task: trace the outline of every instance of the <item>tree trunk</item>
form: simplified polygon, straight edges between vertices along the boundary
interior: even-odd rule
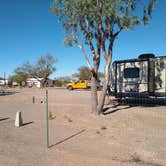
[[[106,63],[105,67],[104,78],[104,83],[102,92],[100,96],[98,105],[97,110],[98,114],[99,114],[103,113],[103,109],[105,101],[105,98],[107,93],[108,87],[110,80],[110,69],[111,57]]]
[[[97,78],[96,77],[92,75],[91,82],[92,83],[91,86],[91,112],[96,114],[97,112],[98,99],[97,90]]]

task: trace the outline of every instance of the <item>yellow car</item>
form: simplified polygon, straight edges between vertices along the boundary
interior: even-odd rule
[[[85,80],[81,81],[79,81],[71,83],[69,83],[66,85],[67,89],[71,90],[76,89],[86,89],[91,87],[89,86],[87,81]]]

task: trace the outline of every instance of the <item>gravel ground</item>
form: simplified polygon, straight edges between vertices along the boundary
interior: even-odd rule
[[[90,113],[90,91],[68,91],[64,89],[54,89],[52,88],[48,90],[49,94],[49,111],[52,115],[52,117],[49,121],[49,140],[50,148],[47,150],[46,141],[46,121],[45,112],[46,108],[45,99],[45,90],[33,89],[17,89],[15,93],[4,96],[0,96],[0,166],[85,166],[166,166],[166,106],[147,107],[122,105],[117,106],[112,104],[107,105],[108,109],[105,115],[97,116]],[[17,111],[22,111],[23,126],[19,128],[15,127],[14,124],[15,116]],[[35,102],[33,105],[33,95],[35,98]]]

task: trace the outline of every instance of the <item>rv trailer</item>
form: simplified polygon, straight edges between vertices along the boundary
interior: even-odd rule
[[[153,54],[143,54],[138,57],[138,59],[133,59],[116,61],[112,64],[111,75],[111,94],[116,97],[118,98],[129,97],[148,97],[152,96],[157,97],[166,97],[166,56],[155,57],[155,55]]]

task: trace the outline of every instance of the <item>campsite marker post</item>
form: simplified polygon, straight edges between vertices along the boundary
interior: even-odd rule
[[[46,90],[46,134],[47,144],[47,148],[49,148],[49,128],[48,115],[48,90]]]
[[[33,96],[32,101],[34,105],[35,103],[35,96]]]

